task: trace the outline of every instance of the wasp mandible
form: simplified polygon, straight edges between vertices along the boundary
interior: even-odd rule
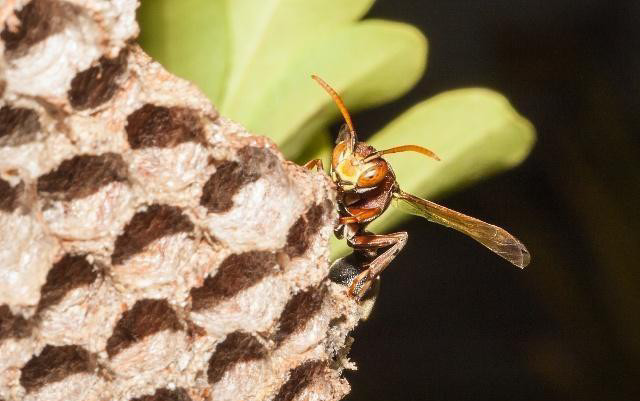
[[[408,237],[407,231],[387,234],[377,234],[367,231],[366,226],[385,212],[392,202],[398,207],[411,214],[423,217],[430,221],[459,231],[469,236],[519,268],[523,268],[530,263],[530,254],[520,241],[503,229],[402,191],[399,186],[391,166],[383,157],[387,154],[410,151],[419,153],[436,160],[441,160],[432,150],[416,145],[405,145],[379,151],[363,142],[358,141],[349,112],[337,92],[318,76],[312,75],[313,79],[319,83],[335,102],[345,121],[339,133],[331,156],[330,175],[337,188],[338,194],[337,198],[339,218],[334,233],[338,239],[344,238],[353,250],[351,254],[335,261],[330,268],[330,280],[348,287],[349,294],[360,301],[375,282],[380,274],[391,262],[405,245]],[[306,163],[306,168],[324,170],[320,158]]]

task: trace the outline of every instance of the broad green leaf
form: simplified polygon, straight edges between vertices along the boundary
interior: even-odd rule
[[[223,114],[244,124],[249,110],[253,108],[251,100],[256,93],[263,93],[262,88],[270,83],[274,75],[278,77],[291,61],[291,57],[316,37],[329,35],[336,29],[358,19],[369,9],[374,0],[261,0],[215,0],[225,2],[228,17],[231,49],[230,71],[224,97],[219,106]],[[269,104],[258,104],[258,107],[269,107]]]
[[[270,136],[277,142],[288,157],[295,157],[312,135],[338,115],[337,108],[327,93],[310,78],[311,73],[318,74],[339,92],[350,111],[386,102],[400,96],[415,84],[424,71],[426,59],[426,39],[416,28],[406,24],[377,20],[367,20],[360,23],[349,25],[330,34],[322,36],[302,50],[290,63],[286,71],[280,76],[270,77],[270,90],[261,94],[253,92],[251,101],[262,107],[254,109],[241,120],[254,131]]]
[[[334,145],[331,134],[327,128],[323,128],[312,135],[302,151],[295,161],[302,165],[313,159],[321,159],[326,171],[328,168],[329,155],[331,152]]]
[[[374,0],[354,0],[346,2],[339,0],[268,0],[261,2],[249,0],[187,0],[183,2],[159,0],[144,2],[140,13],[143,46],[171,71],[195,82],[207,93],[224,115],[241,123],[254,132],[270,136],[282,145],[288,157],[297,157],[313,134],[338,115],[329,97],[308,76],[313,73],[319,74],[344,95],[350,108],[354,110],[383,103],[399,96],[415,84],[424,70],[426,55],[426,39],[418,30],[409,25],[385,21],[354,22],[368,10]]]
[[[228,66],[227,58],[228,44],[226,6],[224,1],[196,0],[148,0],[143,2],[137,16],[141,26],[140,44],[145,50],[174,74],[192,81],[215,103],[219,101]]]
[[[401,188],[406,191],[425,198],[432,198],[518,164],[522,161],[529,152],[535,140],[534,129],[530,122],[517,113],[505,97],[491,90],[474,88],[447,91],[413,107],[372,137],[369,143],[379,150],[402,144],[416,144],[425,146],[436,152],[442,160],[438,162],[420,155],[410,153],[385,156],[392,164]],[[384,232],[407,217],[391,207],[388,211],[368,227],[374,232]],[[344,241],[333,241],[332,257],[336,258],[349,252]]]

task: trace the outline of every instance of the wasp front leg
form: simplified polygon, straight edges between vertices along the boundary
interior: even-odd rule
[[[379,235],[366,233],[357,235],[348,240],[349,245],[357,251],[372,251],[389,247],[382,253],[374,257],[365,266],[367,268],[357,275],[353,280],[349,288],[349,294],[359,299],[364,295],[380,274],[391,262],[405,245],[408,237],[406,232],[395,233]]]
[[[304,167],[310,170],[316,169],[315,170],[319,172],[325,171],[324,170],[323,163],[321,159],[313,159],[305,164]]]
[[[368,220],[370,220],[380,215],[382,210],[378,207],[375,208],[351,209],[348,211],[354,214],[351,216],[343,216],[339,218],[339,224],[343,225],[345,224],[362,223]]]

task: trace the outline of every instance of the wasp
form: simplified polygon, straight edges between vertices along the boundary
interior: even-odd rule
[[[416,145],[406,145],[380,150],[358,140],[350,115],[342,99],[334,89],[317,75],[311,75],[313,79],[330,95],[344,118],[345,123],[340,130],[331,156],[330,175],[337,188],[338,220],[334,232],[337,238],[346,240],[349,247],[353,249],[352,253],[335,261],[330,268],[329,278],[333,281],[348,287],[348,294],[360,302],[371,287],[378,283],[379,275],[392,261],[406,244],[408,237],[407,231],[384,234],[375,234],[367,230],[367,225],[384,213],[392,202],[403,211],[425,218],[429,221],[454,229],[474,239],[498,255],[522,269],[530,263],[530,254],[520,241],[503,229],[400,190],[391,165],[382,157],[387,154],[403,152],[416,152],[435,160],[441,160],[432,150]],[[305,164],[306,168],[324,171],[322,160],[316,159]]]

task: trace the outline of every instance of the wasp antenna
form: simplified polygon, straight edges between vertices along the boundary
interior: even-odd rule
[[[315,80],[319,84],[320,84],[331,97],[334,101],[339,109],[345,121],[351,132],[351,133],[355,133],[350,115],[343,101],[336,91],[333,88],[317,75],[311,75],[311,78]]]
[[[441,160],[434,152],[424,147],[416,145],[405,145],[391,148],[384,150],[378,151],[365,158],[363,162],[367,162],[374,159],[386,154],[396,153],[410,151],[416,152],[432,158],[439,161]]]

